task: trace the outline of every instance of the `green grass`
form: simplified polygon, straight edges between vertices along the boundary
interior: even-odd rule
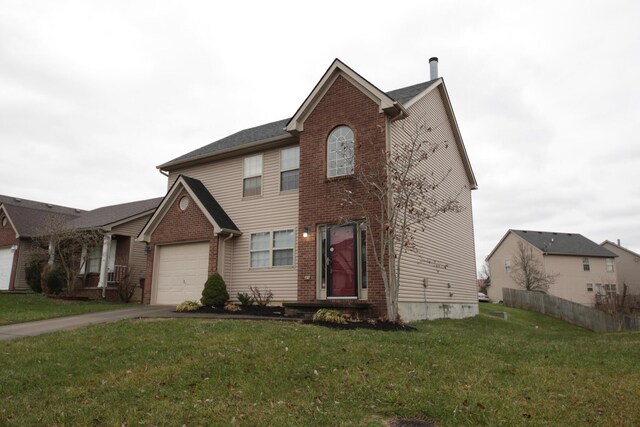
[[[127,304],[120,304],[98,301],[83,302],[75,301],[53,300],[39,294],[16,294],[0,293],[0,325],[18,323],[93,312],[117,309],[132,306]]]
[[[115,426],[128,425],[197,426],[201,425],[348,426],[379,426],[390,417],[432,418],[443,426],[474,425],[637,425],[640,418],[640,333],[595,334],[531,312],[498,307],[510,314],[507,322],[485,314],[497,306],[482,305],[482,314],[476,318],[459,321],[446,320],[420,323],[417,332],[340,331],[296,323],[220,321],[190,319],[122,321],[73,331],[0,342],[0,425],[78,425]]]

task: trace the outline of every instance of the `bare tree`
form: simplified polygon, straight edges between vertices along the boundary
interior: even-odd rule
[[[514,265],[512,270],[511,275],[517,285],[529,291],[536,291],[547,292],[550,286],[555,283],[557,275],[547,274],[544,269],[541,263],[535,256],[532,249],[529,245],[525,245],[522,241],[518,241],[518,249],[515,255]]]
[[[434,263],[438,261],[426,257],[416,243],[417,234],[426,232],[430,223],[443,214],[462,211],[462,207],[458,200],[462,188],[452,194],[443,187],[453,171],[450,167],[437,167],[446,163],[446,152],[450,147],[448,141],[434,141],[433,130],[424,120],[407,118],[401,128],[402,135],[394,143],[392,150],[378,149],[383,160],[379,164],[362,162],[354,165],[354,175],[357,183],[356,187],[343,185],[344,194],[343,203],[355,207],[357,212],[361,212],[366,223],[371,250],[384,284],[386,299],[387,317],[393,321],[398,320],[398,297],[403,255],[409,250],[421,255],[423,262]],[[372,145],[364,150],[376,150]],[[439,264],[441,269],[447,266]]]
[[[480,289],[481,292],[487,293],[487,288],[491,285],[491,281],[489,265],[486,259],[482,265],[482,266],[478,272],[478,278],[482,280],[484,282],[483,283]]]
[[[72,291],[76,280],[83,268],[87,258],[86,253],[93,248],[102,245],[103,236],[101,232],[96,230],[80,230],[75,228],[69,227],[66,219],[62,216],[52,216],[45,221],[43,226],[38,231],[38,235],[37,240],[42,248],[47,247],[53,256],[49,261],[50,266],[44,271],[48,272],[57,269],[63,273],[65,285],[67,291]]]

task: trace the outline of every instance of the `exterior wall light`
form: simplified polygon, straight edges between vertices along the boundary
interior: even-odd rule
[[[310,229],[309,227],[305,227],[302,234],[303,238],[307,238],[309,233]]]

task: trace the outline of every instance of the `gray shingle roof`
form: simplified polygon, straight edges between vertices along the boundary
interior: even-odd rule
[[[237,147],[254,142],[261,141],[277,137],[285,137],[291,135],[283,129],[291,118],[288,118],[243,130],[216,141],[164,163],[161,167],[178,162]],[[401,103],[406,103],[420,93],[438,81],[438,79],[429,81],[398,89],[388,92],[387,96]]]
[[[211,216],[221,228],[229,230],[240,231],[235,224],[216,200],[206,188],[202,182],[196,179],[183,175],[181,175],[185,182],[190,188],[206,209]]]
[[[86,229],[103,227],[135,216],[148,211],[153,210],[161,203],[162,197],[138,201],[121,204],[108,206],[95,209],[84,213],[79,217],[69,222],[68,225],[71,228]]]
[[[0,195],[0,202],[4,207],[16,229],[16,232],[22,237],[33,237],[41,233],[51,217],[59,217],[66,221],[77,217],[85,211],[78,209],[29,200],[5,195]]]
[[[514,233],[527,241],[537,248],[548,254],[557,255],[566,255],[592,257],[605,257],[612,258],[617,256],[617,255],[588,239],[580,234],[574,233],[543,232],[539,231],[523,230],[510,230]]]

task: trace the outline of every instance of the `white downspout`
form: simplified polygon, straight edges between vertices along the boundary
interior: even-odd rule
[[[101,260],[100,273],[98,287],[102,287],[102,296],[103,300],[106,296],[107,278],[107,273],[108,259],[110,250],[111,238],[111,234],[105,234],[103,238],[103,243]]]

